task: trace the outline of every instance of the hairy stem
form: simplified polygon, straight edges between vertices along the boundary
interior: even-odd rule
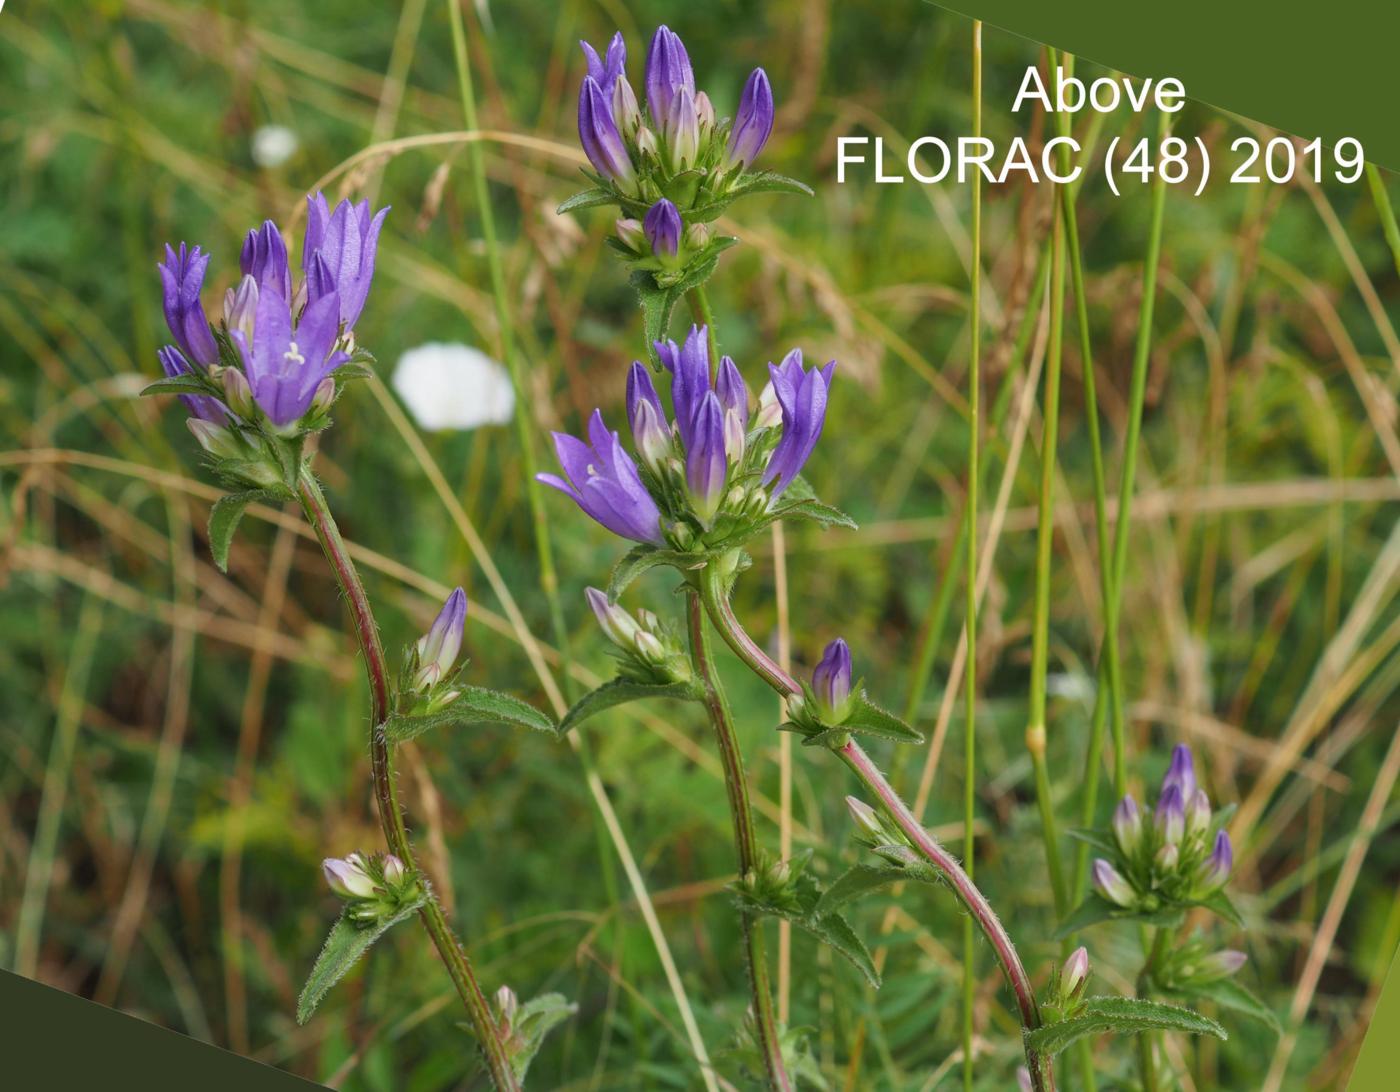
[[[858,743],[849,740],[835,752],[880,801],[882,806],[918,851],[950,884],[969,913],[969,918],[988,940],[1016,997],[1021,1024],[1028,1031],[1040,1026],[1040,1017],[1033,987],[1007,932],[986,899],[963,868],[923,827]],[[802,686],[758,646],[735,617],[718,575],[708,568],[702,575],[700,590],[706,611],[719,634],[742,661],[768,685],[786,697],[801,696]],[[1055,1087],[1051,1062],[1027,1048],[1026,1057],[1037,1092],[1048,1092]]]
[[[410,872],[418,872],[402,809],[398,801],[392,757],[383,726],[391,713],[391,691],[387,663],[372,608],[322,490],[309,470],[303,470],[298,483],[298,497],[350,608],[370,685],[372,709],[371,750],[373,784],[382,828],[389,851],[399,858]],[[503,1092],[521,1089],[465,949],[453,933],[438,902],[431,892],[419,916],[439,953],[463,1003],[495,1087]]]
[[[692,587],[688,592],[688,630],[692,662],[704,691],[704,704],[715,732],[724,772],[737,852],[740,881],[761,865],[743,759],[727,699],[714,666],[700,593]],[[785,1069],[770,985],[762,924],[755,915],[742,910],[741,917],[745,940],[752,999],[755,1033],[772,1090],[787,1092],[793,1088]]]

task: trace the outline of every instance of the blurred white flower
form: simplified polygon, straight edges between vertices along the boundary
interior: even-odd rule
[[[509,377],[503,366],[479,350],[464,344],[430,342],[408,350],[398,360],[393,373],[392,386],[420,427],[430,431],[451,430],[468,430],[487,424],[501,424],[509,421],[514,411],[515,396]]]
[[[299,146],[298,136],[291,129],[280,125],[267,125],[259,128],[253,133],[251,145],[251,156],[255,164],[264,168],[276,168],[287,162],[295,153]]]

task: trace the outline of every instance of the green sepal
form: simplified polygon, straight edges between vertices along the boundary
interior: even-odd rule
[[[1057,1055],[1082,1038],[1107,1032],[1130,1034],[1158,1030],[1190,1034],[1210,1035],[1222,1040],[1229,1039],[1226,1030],[1217,1022],[1192,1010],[1145,999],[1120,997],[1095,997],[1087,1000],[1077,1015],[1024,1033],[1027,1046],[1036,1053],[1046,1056]]]
[[[220,572],[227,572],[228,558],[234,533],[248,505],[261,501],[273,503],[286,499],[284,495],[268,490],[257,489],[224,495],[212,506],[208,523],[208,535],[212,557]]]
[[[576,702],[565,714],[558,726],[558,734],[563,735],[585,720],[618,705],[634,701],[653,699],[702,700],[704,694],[695,682],[678,682],[666,684],[648,683],[621,678],[616,678],[591,691]]]
[[[432,729],[449,726],[465,727],[500,724],[513,727],[524,727],[554,735],[559,731],[552,718],[512,695],[476,686],[464,686],[460,696],[444,708],[425,714],[393,714],[383,725],[385,737],[391,742],[400,743],[411,740]]]
[[[297,1004],[296,1019],[298,1024],[305,1024],[329,991],[388,929],[409,917],[426,903],[427,895],[421,891],[416,897],[404,905],[391,917],[372,925],[357,924],[348,917],[348,908],[334,924],[306,982]]]

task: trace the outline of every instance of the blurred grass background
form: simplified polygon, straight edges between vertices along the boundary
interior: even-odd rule
[[[6,967],[346,1090],[467,1088],[472,1050],[429,947],[409,929],[391,936],[306,1028],[292,1022],[293,1000],[336,907],[318,876],[321,856],[379,844],[364,760],[366,690],[333,586],[296,513],[255,512],[240,532],[227,577],[210,563],[202,528],[215,495],[175,406],[135,398],[164,338],[154,264],[162,242],[185,239],[211,250],[210,306],[233,279],[242,232],[268,215],[289,226],[314,184],[391,203],[377,283],[357,332],[387,370],[406,348],[434,339],[498,348],[486,261],[460,139],[384,142],[462,130],[444,4],[103,1],[15,7],[0,17],[0,362],[0,960]],[[1123,619],[1134,783],[1155,783],[1171,742],[1195,743],[1214,792],[1250,818],[1235,886],[1248,923],[1246,980],[1286,1021],[1287,1088],[1337,1087],[1349,1067],[1400,929],[1396,724],[1400,710],[1396,268],[1366,185],[1230,186],[1221,171],[1203,198],[1171,192]],[[837,135],[881,135],[897,158],[911,138],[968,132],[970,24],[923,3],[479,2],[466,11],[483,128],[508,136],[485,145],[525,377],[522,398],[538,429],[576,425],[596,403],[620,423],[624,365],[640,353],[640,320],[619,268],[601,247],[607,216],[552,212],[579,184],[572,132],[580,39],[627,34],[636,84],[649,31],[663,20],[682,34],[721,115],[755,63],[769,69],[781,111],[765,164],[814,184],[817,199],[753,198],[730,212],[745,246],[726,255],[711,289],[724,343],[753,383],[790,346],[842,361],[826,433],[806,476],[862,524],[850,534],[789,529],[781,560],[760,548],[738,604],[751,629],[808,664],[831,636],[846,636],[873,696],[898,709],[913,691],[919,631],[948,566],[964,490],[967,189],[834,183]],[[730,1049],[746,1003],[736,924],[724,887],[733,859],[722,783],[706,729],[691,709],[635,707],[586,726],[618,827],[607,830],[569,746],[500,730],[424,739],[401,773],[416,837],[489,986],[564,991],[581,1011],[544,1045],[531,1086],[576,1089],[700,1087],[679,1008],[612,843],[620,830],[636,857],[703,1039],[725,1080],[744,1083]],[[357,546],[391,649],[417,636],[452,583],[473,597],[472,678],[547,704],[548,689],[521,644],[549,633],[512,429],[418,436],[383,385],[352,387],[317,460],[347,535]],[[1024,744],[1039,422],[1019,396],[1030,352],[985,455],[995,561],[982,610],[978,875],[1037,974],[1058,952]],[[937,890],[861,905],[857,928],[889,951],[878,995],[799,934],[793,941],[790,1005],[833,1089],[931,1089],[953,1066],[958,1014],[957,909]],[[1062,824],[1077,816],[1100,614],[1078,352],[1068,336],[1052,619],[1050,759]],[[1148,209],[1145,192],[1114,199],[1094,170],[1078,196],[1110,485],[1116,482]],[[1005,380],[1048,225],[1048,192],[1016,182],[986,192],[987,401]],[[927,821],[950,836],[960,813],[961,771],[938,748],[958,741],[955,605],[916,717],[935,744],[891,757],[908,792],[931,777]],[[605,578],[619,545],[553,495],[547,506],[579,670],[610,669],[580,592]],[[851,859],[842,770],[799,749],[793,759],[794,841],[828,871]],[[1228,1044],[1172,1043],[1190,1088],[1257,1088],[1277,1044],[1266,1030],[1228,1018]],[[729,671],[768,846],[778,846],[779,757],[772,695]],[[1043,134],[1044,118],[1007,112],[1036,46],[989,29],[985,97],[988,135]],[[1008,1088],[1019,1050],[1001,979],[984,958],[979,1015],[986,1089]],[[1105,989],[1127,989],[1137,966],[1134,935],[1100,927],[1088,939]],[[1189,105],[1177,129],[1207,139],[1219,158],[1250,123]],[[253,134],[272,124],[295,134],[297,151],[275,168],[254,164]],[[1099,1043],[1100,1072],[1125,1088],[1128,1050]],[[671,609],[666,578],[653,576],[628,601]],[[1124,111],[1107,119],[1103,137],[1139,135],[1143,120]],[[497,567],[520,616],[488,586],[482,559]],[[549,686],[564,686],[556,657],[544,650]]]

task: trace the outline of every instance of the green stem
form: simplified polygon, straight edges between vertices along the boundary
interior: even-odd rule
[[[688,291],[687,296],[690,302],[693,315],[698,323],[706,327],[708,332],[708,349],[712,384],[718,373],[720,359],[717,343],[717,331],[710,302],[703,285],[698,285]]]
[[[742,753],[725,693],[714,665],[700,592],[694,586],[688,589],[688,631],[693,667],[704,689],[704,703],[715,734],[724,771],[736,847],[740,880],[762,867]],[[741,911],[752,999],[755,1034],[771,1087],[776,1092],[789,1092],[793,1087],[786,1072],[768,970],[762,923],[752,913]],[[706,582],[716,579],[708,568],[699,578]]]
[[[298,482],[298,496],[349,606],[364,660],[370,686],[372,710],[371,749],[373,783],[381,824],[389,851],[400,859],[411,874],[419,872],[397,792],[390,750],[383,726],[392,712],[389,673],[378,629],[369,600],[321,488],[309,469],[303,469]],[[465,1008],[492,1081],[500,1092],[513,1092],[521,1088],[465,949],[452,931],[435,896],[431,892],[419,915],[450,975]]]
[[[990,944],[1015,996],[1023,1030],[1040,1027],[1040,1015],[1033,988],[1007,931],[966,870],[939,844],[919,822],[862,748],[850,739],[836,753],[879,800],[883,809],[909,839],[911,845],[947,880],[968,912],[967,921],[975,924]],[[786,699],[802,695],[800,684],[760,648],[739,622],[717,577],[707,570],[699,587],[707,614],[722,638],[751,671]],[[1026,1058],[1037,1092],[1049,1092],[1055,1088],[1051,1061],[1026,1048]]]
[[[1138,979],[1138,995],[1143,997],[1147,993],[1151,977],[1161,959],[1165,955],[1171,935],[1170,930],[1157,926],[1153,931],[1153,939],[1150,951]],[[1152,1033],[1142,1032],[1137,1037],[1138,1052],[1144,1092],[1157,1092],[1159,1086],[1154,1058],[1153,1039]]]
[[[974,874],[976,785],[975,781],[977,650],[978,498],[980,479],[980,455],[981,247],[982,220],[980,175],[974,175],[971,194],[971,240],[970,329],[968,395],[969,438],[967,479],[968,483],[965,600],[966,645],[964,783],[964,843],[963,864],[970,882]],[[974,927],[970,917],[963,922],[962,1044],[963,1054],[963,1085],[966,1092],[971,1092],[974,1078],[973,1046],[976,958]],[[972,137],[980,138],[982,130],[982,22],[974,20],[972,58]]]

